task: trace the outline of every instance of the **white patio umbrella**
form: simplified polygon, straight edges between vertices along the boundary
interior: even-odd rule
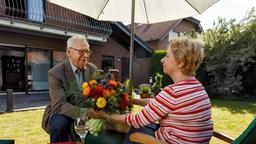
[[[139,23],[154,23],[166,21],[174,20],[191,16],[197,15],[203,13],[207,9],[219,0],[47,0],[51,2],[67,8],[99,20],[118,21],[126,23],[131,23],[131,30],[130,53],[129,71],[130,87],[130,92],[131,94],[132,72],[132,61],[134,45],[134,22]]]

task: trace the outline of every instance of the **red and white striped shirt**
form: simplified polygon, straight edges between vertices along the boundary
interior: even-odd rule
[[[207,94],[204,88],[200,82],[195,79],[191,79],[167,86],[154,99],[150,100],[146,106],[142,110],[142,111],[135,114],[130,114],[126,116],[126,122],[130,125],[136,128],[139,128],[152,123],[159,121],[160,127],[155,133],[156,138],[167,142],[171,144],[180,144],[189,143],[193,144],[200,143],[209,143],[210,140],[213,133],[213,125],[211,117],[211,104]]]

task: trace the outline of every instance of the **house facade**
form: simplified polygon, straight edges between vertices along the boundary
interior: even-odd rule
[[[112,69],[116,69],[119,71],[118,76],[118,80],[123,81],[128,78],[129,64],[129,44],[130,36],[125,26],[122,24],[114,22],[110,22],[98,21],[84,15],[79,14],[75,12],[56,5],[44,0],[0,0],[0,92],[4,92],[7,89],[12,89],[15,91],[28,92],[26,93],[37,91],[48,91],[48,70],[55,65],[67,59],[65,51],[66,47],[66,40],[73,35],[83,35],[87,37],[91,49],[93,53],[90,59],[91,62],[97,65],[99,69],[105,70]],[[144,58],[150,56],[153,50],[139,38],[135,38],[135,52],[133,78],[137,81],[134,81],[134,86],[147,80],[147,74],[139,69],[138,66]],[[145,77],[141,77],[138,73],[145,75]]]
[[[178,36],[182,36],[184,33],[188,33],[194,31],[201,33],[202,32],[202,28],[200,24],[200,21],[192,17],[187,17],[189,18],[185,18],[177,20],[163,22],[151,24],[137,24],[135,28],[135,31],[138,36],[149,44],[152,49],[157,50],[166,49],[167,44],[168,44],[171,39]]]

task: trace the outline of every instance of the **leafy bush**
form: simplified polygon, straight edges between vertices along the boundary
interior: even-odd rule
[[[256,99],[256,92],[255,88],[256,82],[255,76],[256,78],[256,13],[254,7],[249,14],[242,20],[238,23],[234,20],[227,21],[224,19],[219,18],[216,24],[213,29],[209,29],[203,34],[201,36],[204,40],[206,44],[205,47],[205,57],[204,62],[201,66],[198,71],[197,76],[207,89],[207,91],[211,97],[215,97],[220,96],[228,98],[233,98],[240,99],[246,96],[252,99]]]
[[[162,75],[163,75],[162,82],[162,86],[164,87],[172,83],[173,83],[172,79],[167,75],[163,72],[163,68],[162,65],[161,60],[166,54],[166,50],[156,50],[154,54],[151,59],[150,72],[150,76],[154,77],[156,73],[158,73]]]
[[[140,83],[139,88],[140,93],[151,93],[151,88],[150,84],[141,84]]]

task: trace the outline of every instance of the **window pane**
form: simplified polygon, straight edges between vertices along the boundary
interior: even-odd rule
[[[48,71],[50,68],[50,54],[51,56],[50,50],[38,49],[30,48],[28,51],[27,55],[28,67],[28,82],[29,90],[47,90],[48,88]]]
[[[0,90],[12,89],[15,91],[22,91],[25,89],[25,85],[24,81],[25,77],[24,55],[24,52],[20,51],[10,50],[11,48],[8,47],[7,49],[1,49],[0,47]]]
[[[114,57],[112,56],[107,56],[103,55],[102,58],[102,67],[101,65],[102,70],[107,71],[110,69],[116,68],[114,66]]]
[[[53,65],[56,65],[61,62],[67,59],[66,52],[64,51],[53,51]]]
[[[29,0],[27,1],[28,7],[27,6],[28,10],[28,19],[33,21],[42,22],[43,22],[43,15],[44,11],[43,0]]]

